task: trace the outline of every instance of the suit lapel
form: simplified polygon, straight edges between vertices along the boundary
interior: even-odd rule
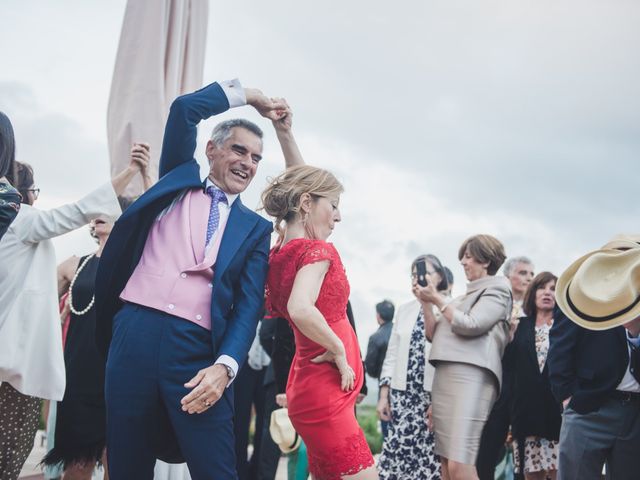
[[[257,222],[257,218],[249,213],[238,197],[233,205],[224,231],[216,261],[214,277],[218,280],[230,264],[230,262]]]

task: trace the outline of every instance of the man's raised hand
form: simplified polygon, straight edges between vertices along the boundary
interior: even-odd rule
[[[282,111],[287,109],[286,102],[279,101],[279,99],[272,99],[265,96],[259,89],[246,88],[245,93],[247,104],[253,106],[263,117],[271,119],[273,121],[277,121],[282,115]]]

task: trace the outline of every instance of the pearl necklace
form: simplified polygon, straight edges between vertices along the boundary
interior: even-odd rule
[[[77,316],[81,316],[87,313],[93,306],[95,302],[95,293],[92,297],[91,301],[85,309],[78,311],[74,308],[73,304],[72,293],[73,287],[79,275],[82,270],[86,265],[95,255],[95,253],[88,256],[76,271],[74,276],[71,281],[68,292],[68,301],[71,312]]]

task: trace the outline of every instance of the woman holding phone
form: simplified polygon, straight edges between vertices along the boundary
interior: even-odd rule
[[[427,338],[432,339],[432,346],[429,360],[435,368],[432,392],[432,420],[435,437],[435,451],[441,458],[444,479],[467,480],[478,478],[475,466],[482,430],[499,392],[502,375],[501,359],[509,338],[509,325],[512,302],[510,284],[505,277],[495,275],[506,257],[502,242],[489,235],[475,235],[464,241],[459,250],[458,255],[468,281],[466,294],[453,300],[447,298],[438,291],[432,277],[427,273],[428,282],[426,286],[414,284],[414,293],[422,304]],[[438,319],[433,312],[434,306],[442,313]]]
[[[390,422],[387,436],[384,441],[378,465],[380,479],[417,478],[428,480],[441,478],[440,463],[434,452],[434,435],[427,427],[425,417],[431,402],[431,396],[434,368],[427,362],[432,344],[426,340],[422,304],[415,298],[409,302],[402,305],[397,310],[380,377],[380,397],[377,410],[381,420]],[[413,261],[411,267],[412,285],[419,281],[424,283],[429,274],[437,290],[447,296],[448,282],[444,267],[435,255],[422,255]]]

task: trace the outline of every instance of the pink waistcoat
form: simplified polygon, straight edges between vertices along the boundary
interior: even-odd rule
[[[141,258],[120,297],[124,301],[134,303],[156,309],[193,322],[207,329],[211,330],[211,310],[213,270],[226,222],[220,221],[219,230],[214,243],[205,257],[205,241],[211,198],[199,188],[188,191],[180,201],[166,214],[154,223],[149,233]]]

